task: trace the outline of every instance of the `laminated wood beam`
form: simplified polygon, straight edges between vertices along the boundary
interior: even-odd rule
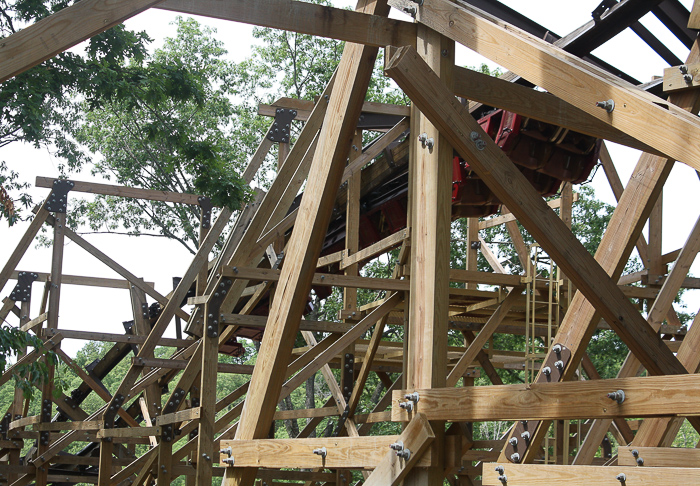
[[[463,2],[454,2],[446,0],[435,0],[417,7],[417,20],[488,58],[615,128],[654,148],[668,157],[683,162],[696,169],[700,169],[700,151],[687,149],[700,146],[700,120],[666,101],[642,91],[630,84],[554,46]],[[615,102],[615,110],[610,113],[595,106],[596,102],[611,99]],[[660,136],[658,126],[664,127],[664,134]]]
[[[285,262],[270,310],[270,317],[237,431],[235,439],[246,440],[261,438],[267,436],[285,376],[279,371],[287,366],[308,294],[311,288],[314,272],[330,217],[337,190],[340,184],[354,131],[362,106],[377,54],[377,49],[348,43],[345,47],[338,68],[335,82],[309,173],[305,194],[302,200],[296,225],[289,242]],[[257,469],[252,468],[230,474],[227,468],[223,483],[227,486],[251,486]],[[361,0],[357,10],[365,13],[386,16],[389,9],[385,1],[369,2]]]
[[[527,87],[472,70],[455,66],[454,81],[454,93],[460,97],[517,113],[524,116],[599,138],[605,139],[647,152],[663,155],[660,152],[641,142],[580,109],[551,94],[537,91]]]
[[[3,39],[0,51],[0,83],[97,34],[101,33],[156,4],[162,0],[130,0],[126,1],[108,0],[89,0],[78,2],[57,12],[14,34]]]
[[[525,227],[564,271],[584,296],[605,318],[652,374],[686,374],[686,370],[677,360],[596,260],[586,250],[566,226],[546,204],[523,175],[471,117],[430,68],[418,56],[414,49],[406,47],[398,50],[386,71],[437,126],[440,130],[494,192],[514,213]]]
[[[268,0],[264,2],[245,0],[226,1],[220,0],[166,0],[158,8],[185,13],[241,22],[259,26],[285,30],[377,47],[383,47],[387,45],[415,45],[416,27],[413,23],[388,18],[384,16],[314,4],[302,1],[284,0]]]
[[[499,466],[503,468],[503,473],[507,478],[507,486],[550,486],[554,484],[565,484],[569,486],[674,486],[680,484],[693,484],[697,482],[698,470],[691,467],[666,468],[658,467],[596,466],[546,465],[497,463],[484,463],[483,468],[484,473],[482,482],[483,486],[503,486],[503,482],[498,478],[502,474],[494,470]],[[618,479],[621,474],[625,476]]]
[[[688,27],[692,29],[700,29],[700,0],[694,0],[693,4],[688,23]]]
[[[410,388],[394,391],[392,397],[394,402],[403,402],[406,394],[417,392],[420,396],[412,414],[396,406],[392,408],[392,421],[409,421],[415,412],[425,414],[428,420],[467,421],[522,420],[559,420],[593,418],[683,416],[697,415],[700,410],[700,374],[623,378],[569,382],[540,383],[478,387],[427,389]],[[618,390],[624,391],[624,399],[621,404],[607,395]]]

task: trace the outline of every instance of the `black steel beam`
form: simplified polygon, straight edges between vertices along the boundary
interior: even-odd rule
[[[657,7],[652,10],[653,14],[688,48],[690,49],[697,35],[697,31],[693,29],[689,29],[687,26],[689,18],[689,11],[677,0],[665,0]]]

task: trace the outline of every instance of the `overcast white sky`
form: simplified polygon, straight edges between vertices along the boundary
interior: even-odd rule
[[[164,294],[171,290],[171,277],[183,274],[192,258],[179,244],[160,238],[132,238],[110,235],[91,235],[88,239],[134,273],[156,283],[156,288]],[[90,329],[105,332],[124,332],[121,322],[132,319],[127,290],[97,289],[65,285],[62,290],[59,327],[69,329]],[[677,163],[664,192],[664,234],[663,251],[668,252],[681,247],[700,210],[694,198],[700,188],[700,182],[692,169]],[[560,35],[565,35],[589,20],[591,11],[599,4],[599,0],[580,0],[576,2],[555,0],[502,0],[508,5]],[[663,75],[664,62],[633,33],[628,30],[593,53],[640,80],[647,81],[655,75]],[[47,151],[14,144],[0,149],[0,159],[22,174],[24,180],[32,182],[37,175],[55,177],[59,162]],[[224,42],[233,61],[239,62],[250,55],[250,46],[254,41],[251,26],[199,17],[200,22],[218,29],[218,38]],[[74,244],[68,242],[65,248],[64,274],[119,278],[114,273]],[[152,9],[128,21],[126,26],[135,30],[146,30],[155,40],[153,47],[161,45],[163,38],[176,34],[171,22],[177,16],[173,13]],[[689,51],[650,13],[642,20],[643,24],[669,46],[679,58],[685,59]],[[623,182],[627,182],[640,154],[635,150],[609,145]],[[26,224],[18,224],[9,229],[3,224],[0,230],[0,266],[4,264],[25,230]],[[49,272],[51,255],[49,250],[32,247],[17,269]],[[474,66],[486,61],[492,68],[497,66],[461,46],[457,52],[457,64]],[[598,197],[613,205],[614,199],[601,169],[593,182]],[[689,311],[694,313],[700,304],[700,298],[694,295],[697,291],[689,291],[686,300],[689,304]],[[81,341],[68,340],[62,347],[71,355],[85,343]],[[41,292],[40,284],[34,284],[34,309],[39,305]],[[355,6],[353,1],[335,0],[335,6]],[[7,296],[16,282],[11,280],[0,295]],[[89,174],[78,174],[75,180],[90,180]],[[46,196],[45,190],[35,192],[38,200]],[[691,8],[693,0],[680,0],[687,8]],[[393,10],[392,16],[408,18]]]

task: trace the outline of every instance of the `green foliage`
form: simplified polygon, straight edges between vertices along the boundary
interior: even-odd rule
[[[90,39],[84,55],[73,52],[61,53],[3,83],[0,87],[0,148],[17,141],[51,149],[60,161],[59,171],[79,169],[86,160],[73,137],[78,121],[81,108],[76,99],[81,98],[94,100],[110,89],[108,73],[123,63],[126,58],[142,59],[145,53],[145,45],[149,40],[145,33],[136,33],[126,30],[122,24]],[[0,36],[6,37],[16,32],[28,24],[35,22],[72,4],[72,1],[60,0],[0,0]],[[0,188],[6,178],[15,179],[15,184],[3,185],[13,199],[19,199],[22,207],[31,203],[25,192],[15,196],[16,191],[24,189],[23,185],[3,165],[0,169]],[[1,215],[13,224],[22,214],[18,211],[11,215],[4,211]]]
[[[19,358],[29,347],[34,348],[34,352],[42,355],[46,359],[39,358],[29,363],[17,367],[13,374],[15,386],[23,392],[24,396],[28,398],[32,397],[36,387],[46,383],[49,377],[48,366],[57,364],[57,358],[55,352],[46,350],[41,339],[29,333],[5,324],[0,324],[0,374],[5,373],[9,361],[12,356]]]
[[[248,196],[247,188],[237,173],[246,158],[236,144],[235,124],[229,122],[235,111],[231,96],[236,94],[232,81],[236,72],[235,66],[224,59],[226,52],[221,43],[213,38],[214,31],[199,25],[194,19],[177,19],[177,38],[167,39],[163,48],[157,50],[143,62],[134,61],[128,66],[110,71],[111,78],[108,84],[114,91],[104,93],[95,101],[85,103],[85,121],[76,134],[76,139],[92,152],[101,154],[101,158],[94,157],[92,172],[118,184],[159,190],[201,194],[210,197],[215,206],[237,209]],[[194,254],[198,245],[199,208],[185,205],[100,196],[92,200],[80,199],[71,212],[69,222],[73,227],[88,226],[92,232],[122,232],[132,235],[144,234],[167,237],[178,241]]]

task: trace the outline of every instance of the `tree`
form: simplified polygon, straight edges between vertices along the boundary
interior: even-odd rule
[[[194,19],[177,19],[177,36],[166,40],[165,45],[142,63],[137,60],[115,72],[117,88],[114,95],[96,107],[84,102],[85,122],[76,133],[76,139],[94,153],[101,153],[101,158],[93,157],[92,173],[119,184],[159,190],[202,194],[211,198],[214,205],[237,209],[246,197],[246,187],[237,174],[247,155],[238,149],[235,121],[230,122],[236,111],[230,97],[237,94],[235,88],[236,67],[222,57],[226,54],[221,42],[213,39],[213,30],[201,27]],[[103,196],[91,200],[81,199],[69,213],[73,227],[88,226],[94,232],[123,232],[134,235],[144,234],[167,237],[178,241],[194,254],[198,246],[197,224],[199,217],[199,207]]]
[[[136,33],[126,30],[123,25],[119,25],[90,39],[83,55],[74,51],[61,53],[3,83],[0,87],[0,148],[12,143],[22,142],[51,149],[61,161],[61,170],[75,170],[81,167],[85,160],[73,136],[80,110],[77,100],[81,98],[96,100],[112,89],[103,73],[118,66],[127,58],[141,59],[145,53],[145,46],[149,40],[145,33]],[[0,36],[5,37],[72,4],[70,0],[20,0],[14,1],[0,0]],[[25,191],[28,185],[18,180],[16,173],[8,170],[5,164],[1,162],[0,170],[0,192],[4,191],[6,195],[1,196],[0,215],[13,225],[21,216],[21,209],[30,206],[32,201]]]

